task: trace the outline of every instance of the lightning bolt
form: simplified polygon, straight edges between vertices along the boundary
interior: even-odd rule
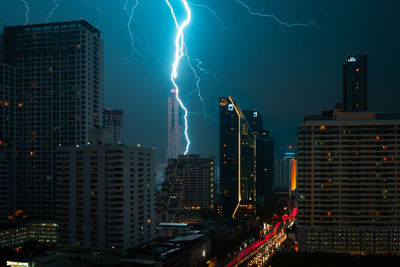
[[[29,21],[29,14],[30,10],[28,5],[26,1],[25,0],[21,0],[21,2],[25,5],[26,9],[26,14],[25,12],[26,19],[24,25],[26,25]]]
[[[102,12],[99,6],[96,5],[86,0],[84,0],[85,3],[93,8],[95,8],[98,12],[99,15],[97,24],[96,25],[97,29],[98,28],[102,20]]]
[[[179,64],[182,58],[185,54],[184,51],[185,47],[184,36],[184,31],[186,27],[190,24],[191,20],[191,10],[189,7],[187,0],[181,0],[187,15],[186,19],[180,25],[176,17],[174,9],[170,3],[169,0],[165,0],[170,9],[172,15],[174,20],[177,31],[175,42],[175,52],[174,61],[172,65],[171,78],[170,76],[171,81],[174,86],[176,90],[176,97],[180,106],[184,111],[184,123],[185,121],[184,130],[185,138],[187,143],[186,148],[184,152],[184,156],[189,152],[190,142],[188,134],[188,111],[182,102],[179,96],[179,88],[175,80],[178,76],[178,70]]]
[[[59,6],[59,2],[58,4],[57,0],[53,0],[54,5],[55,5],[51,10],[45,20],[46,24],[48,21],[53,15],[55,11]]]
[[[293,24],[284,21],[280,19],[275,15],[271,14],[265,14],[261,11],[249,6],[242,1],[240,0],[234,0],[236,3],[246,8],[249,14],[254,16],[270,18],[274,19],[277,22],[282,25],[289,27],[306,27],[313,26],[317,29],[321,31],[323,30],[317,25],[316,20],[320,12],[319,10],[314,17],[309,21],[306,23],[291,23]]]
[[[131,29],[131,25],[132,21],[134,21],[133,17],[135,10],[137,7],[139,3],[139,1],[137,0],[135,0],[135,2],[131,9],[129,10],[128,8],[129,0],[125,0],[125,4],[123,8],[124,12],[125,11],[129,18],[127,25],[127,28],[130,36],[132,49],[131,53],[124,59],[127,60],[129,59],[136,53],[144,59],[146,59],[137,49],[135,46],[135,41],[140,43],[140,41],[136,38],[134,36]]]
[[[215,18],[224,30],[225,29],[232,28],[227,26],[226,26],[222,19],[221,19],[213,9],[206,5],[200,4],[195,4],[191,3],[189,4],[195,7],[198,7],[203,8],[209,11]]]

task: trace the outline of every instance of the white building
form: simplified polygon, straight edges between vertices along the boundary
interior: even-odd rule
[[[71,247],[99,250],[124,250],[141,244],[153,238],[155,229],[154,222],[155,176],[154,172],[155,166],[154,162],[155,150],[121,145],[93,144],[95,145],[60,147],[57,156],[57,217],[60,228],[60,240],[62,244]]]
[[[170,95],[168,99],[168,135],[167,158],[177,158],[179,154],[184,154],[184,130],[183,125],[184,123],[183,118],[184,114],[182,109],[179,105],[178,101],[176,97],[176,89],[172,89]]]

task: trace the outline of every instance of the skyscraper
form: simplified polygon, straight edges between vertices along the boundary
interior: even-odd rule
[[[213,157],[209,158],[201,158],[200,155],[179,155],[178,158],[169,158],[167,166],[165,170],[165,177],[159,197],[157,208],[158,209],[157,216],[159,216],[159,222],[189,222],[201,219],[201,212],[205,210],[210,210],[214,209],[214,161]]]
[[[306,116],[303,123],[298,127],[298,176],[297,187],[298,205],[297,222],[299,251],[311,252],[315,251],[355,253],[397,253],[400,249],[400,208],[398,200],[400,179],[398,166],[400,145],[398,141],[400,130],[400,115],[386,115],[369,112],[360,113],[356,112],[350,113],[336,110],[331,112],[325,112],[319,116]]]
[[[243,112],[255,136],[256,144],[256,154],[255,158],[256,162],[256,201],[257,207],[264,207],[265,203],[265,195],[272,192],[273,177],[274,171],[274,155],[273,140],[269,132],[264,130],[263,125],[263,120],[261,115],[259,111],[253,110],[244,110]]]
[[[273,187],[275,191],[282,191],[289,192],[289,190],[295,190],[296,186],[296,170],[297,162],[295,157],[295,153],[291,151],[286,151],[283,156],[283,158],[276,158],[274,163],[275,167],[274,172],[275,172],[274,177]]]
[[[16,75],[15,94],[16,113],[15,117],[15,132],[16,140],[14,144],[16,153],[16,209],[23,210],[31,219],[50,219],[55,217],[55,158],[56,148],[60,146],[87,144],[89,128],[101,127],[103,82],[103,56],[102,41],[98,30],[85,21],[75,21],[70,22],[5,27],[3,37],[4,41],[3,58],[5,63],[13,67]]]
[[[183,111],[178,102],[176,94],[176,89],[172,89],[170,95],[168,99],[168,139],[167,154],[167,158],[177,158],[179,155],[184,153],[184,140],[183,115],[184,117]]]
[[[344,64],[343,69],[343,106],[345,111],[350,112],[363,112],[367,111],[367,55],[360,55],[356,56],[348,56]]]
[[[111,130],[113,134],[113,143],[116,144],[122,144],[123,119],[123,111],[121,110],[111,110],[107,108],[103,110],[103,128],[107,130]]]
[[[154,220],[155,182],[154,163],[155,151],[151,149],[108,144],[113,142],[109,139],[109,142],[102,141],[100,145],[92,141],[90,145],[60,147],[57,153],[57,220],[59,224],[60,242],[70,247],[98,250],[125,250],[132,247],[137,246],[154,238]]]
[[[11,66],[0,62],[0,226],[8,221],[8,216],[14,213],[12,209],[15,207],[13,197],[14,199],[15,181],[15,120],[17,105],[15,97],[15,75],[14,68]]]
[[[222,207],[222,213],[227,216],[237,217],[244,216],[249,216],[254,214],[255,193],[255,156],[256,144],[254,134],[242,111],[236,102],[231,97],[219,99],[219,105],[220,127],[219,134],[220,150],[220,204]]]

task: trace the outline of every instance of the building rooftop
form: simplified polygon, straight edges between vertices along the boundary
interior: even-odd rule
[[[322,121],[320,120],[329,121],[360,121],[383,120],[400,120],[400,114],[387,114],[372,112],[345,112],[341,110],[327,110],[322,112],[320,115],[308,115],[304,117],[304,122],[311,121]]]
[[[182,235],[177,237],[170,240],[170,242],[182,242],[193,241],[200,238],[204,236],[204,234],[193,234],[189,235]]]
[[[77,21],[60,22],[50,23],[34,24],[24,25],[14,26],[10,26],[4,27],[4,31],[10,30],[13,29],[23,29],[24,31],[33,32],[50,30],[59,29],[63,29],[74,28],[78,25],[82,26],[91,32],[95,34],[100,37],[100,31],[85,20],[75,20]]]

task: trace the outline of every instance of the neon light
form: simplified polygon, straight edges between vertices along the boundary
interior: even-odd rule
[[[173,8],[169,1],[170,0],[165,0],[170,9],[172,15],[177,29],[177,32],[175,40],[175,57],[172,67],[171,77],[170,78],[176,90],[176,97],[180,106],[184,111],[184,117],[185,127],[184,131],[186,142],[187,140],[186,148],[184,152],[184,156],[189,152],[190,142],[188,134],[188,119],[187,121],[188,112],[187,108],[183,104],[179,96],[179,88],[175,80],[178,76],[178,69],[181,59],[184,55],[184,29],[190,24],[191,18],[191,11],[187,2],[187,0],[181,0],[184,6],[187,16],[186,20],[181,24],[179,24],[177,19]]]
[[[354,57],[349,57],[347,61],[350,62],[355,62],[358,60]]]

